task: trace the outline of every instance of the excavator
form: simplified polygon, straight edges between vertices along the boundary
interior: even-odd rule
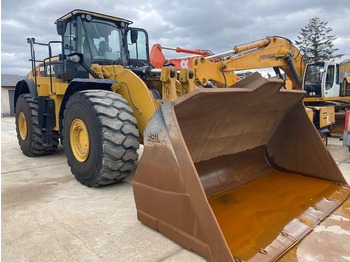
[[[133,186],[138,220],[210,261],[272,261],[280,258],[323,220],[333,213],[348,219],[346,211],[350,190],[346,180],[332,157],[322,143],[317,131],[309,119],[303,106],[304,91],[284,88],[284,81],[279,79],[265,79],[257,73],[238,81],[229,59],[212,61],[203,56],[195,59],[193,68],[178,70],[170,66],[155,69],[149,62],[148,34],[144,29],[132,27],[132,21],[118,17],[82,10],[74,10],[56,20],[57,31],[62,40],[41,43],[32,38],[27,39],[30,46],[32,69],[25,78],[17,83],[15,91],[16,131],[20,148],[26,156],[33,157],[56,153],[59,141],[63,144],[68,163],[72,173],[79,182],[89,187],[103,186],[121,181],[136,169],[137,151],[141,142],[144,146],[144,151],[137,165]],[[276,61],[285,60],[281,65],[290,75],[292,81],[298,83],[292,66],[294,53],[286,52],[275,57]],[[40,47],[47,49],[49,56],[41,60],[36,58],[36,49]],[[57,45],[62,49],[58,55],[52,55],[52,45]],[[344,252],[338,250],[337,257],[342,256]],[[344,207],[344,214],[337,214]]]
[[[236,46],[230,51],[215,55],[210,50],[196,49],[189,49],[181,47],[174,48],[161,46],[160,44],[153,44],[150,54],[150,63],[157,68],[161,68],[165,65],[172,65],[178,70],[185,68],[193,68],[197,62],[193,62],[197,57],[201,56],[213,62],[219,62],[223,60],[230,60],[223,64],[229,64],[230,68],[224,70],[229,71],[236,71],[252,69],[273,68],[277,76],[287,82],[288,89],[301,89],[307,92],[305,102],[326,101],[349,100],[350,96],[350,60],[346,60],[340,63],[330,62],[328,61],[305,64],[302,56],[297,48],[293,45],[291,41],[278,35],[253,42]],[[171,50],[179,53],[183,53],[195,55],[186,57],[176,58],[166,58],[161,50]],[[287,77],[283,76],[279,69],[285,70]]]
[[[337,136],[341,136],[343,132],[343,128],[345,123],[345,119],[346,111],[350,109],[350,60],[346,60],[340,63],[337,63],[330,61],[319,62],[308,64],[305,70],[305,76],[303,82],[303,89],[308,93],[304,99],[305,104],[320,108],[327,104],[335,108],[335,118],[334,116],[335,123],[331,128],[332,135]]]
[[[301,89],[307,92],[304,102],[309,117],[317,129],[325,145],[327,145],[328,138],[331,134],[336,136],[340,136],[337,127],[340,126],[341,132],[344,125],[344,120],[345,110],[350,110],[350,78],[349,61],[344,61],[339,64],[332,62],[321,62],[305,64],[302,56],[297,48],[286,38],[276,36],[270,37],[250,43],[236,46],[230,51],[215,55],[212,52],[200,49],[188,49],[180,47],[172,48],[164,47],[159,44],[153,45],[150,54],[150,61],[155,67],[160,68],[165,65],[172,65],[177,69],[198,67],[198,56],[206,57],[205,61],[206,65],[199,64],[200,69],[210,64],[212,69],[203,72],[210,71],[215,72],[215,64],[221,63],[225,67],[227,72],[237,72],[241,70],[247,70],[267,68],[273,68],[277,77],[284,80],[286,89]],[[170,50],[180,53],[192,54],[196,56],[192,56],[177,58],[166,58],[161,50]],[[239,81],[239,78],[233,78],[229,84]],[[218,81],[223,84],[226,79],[218,79]],[[208,77],[204,75],[204,79]]]

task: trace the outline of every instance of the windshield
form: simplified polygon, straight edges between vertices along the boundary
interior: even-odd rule
[[[84,57],[84,63],[90,66],[93,63],[104,65],[111,65],[115,64],[132,65],[139,62],[147,62],[149,58],[148,36],[145,30],[137,28],[127,28],[124,22],[106,20],[96,17],[89,17],[89,19],[84,15],[76,17],[67,22],[66,30],[63,39],[63,51],[66,56],[73,53],[82,53]]]
[[[81,43],[81,49],[87,64],[93,60],[106,60],[110,64],[118,60],[121,56],[122,36],[121,31],[114,23],[107,21],[97,19],[93,19],[90,21],[83,20],[81,29],[82,34]]]
[[[324,63],[316,63],[318,64],[314,64],[308,65],[306,70],[304,82],[304,89],[307,93],[308,96],[321,96],[321,85],[322,77],[324,70]]]
[[[305,76],[305,85],[321,85],[322,73],[323,73],[324,63],[320,64],[309,65],[307,68]]]

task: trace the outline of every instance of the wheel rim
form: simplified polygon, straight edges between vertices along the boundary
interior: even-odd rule
[[[78,119],[74,119],[70,127],[70,143],[72,150],[73,153],[76,159],[80,162],[85,162],[89,155],[90,145],[88,130],[83,120],[76,118]]]
[[[20,112],[18,116],[18,121],[17,119],[18,126],[20,137],[22,140],[26,140],[28,133],[28,129],[27,125],[26,118],[23,112]]]
[[[327,137],[326,136],[322,136],[322,138],[321,138],[324,145],[327,146]]]

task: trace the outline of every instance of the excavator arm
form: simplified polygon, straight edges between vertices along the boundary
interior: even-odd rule
[[[227,87],[232,85],[237,81],[237,77],[234,72],[236,71],[249,69],[274,68],[276,72],[280,69],[284,71],[292,83],[292,89],[301,89],[302,80],[301,79],[304,73],[305,67],[305,63],[302,56],[297,48],[293,45],[291,41],[285,38],[273,36],[275,37],[270,37],[250,43],[236,46],[230,51],[215,55],[204,57],[198,57],[193,60],[192,68],[196,71],[197,84],[206,85],[209,81],[213,81]]]
[[[152,47],[150,54],[150,61],[153,66],[160,69],[161,68],[165,65],[172,65],[178,70],[190,67],[192,59],[195,57],[193,56],[178,58],[165,58],[164,54],[163,54],[162,50],[170,50],[179,53],[191,54],[197,56],[209,56],[214,54],[210,51],[209,50],[195,49],[190,49],[179,47],[173,48],[161,46],[160,44],[154,44]]]

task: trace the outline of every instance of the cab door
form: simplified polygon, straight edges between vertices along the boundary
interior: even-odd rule
[[[337,81],[338,77],[337,78],[338,75],[337,71],[338,69],[334,63],[328,63],[330,64],[326,64],[325,72],[323,78],[322,88],[323,92],[323,97],[338,97],[339,95],[339,82]]]

